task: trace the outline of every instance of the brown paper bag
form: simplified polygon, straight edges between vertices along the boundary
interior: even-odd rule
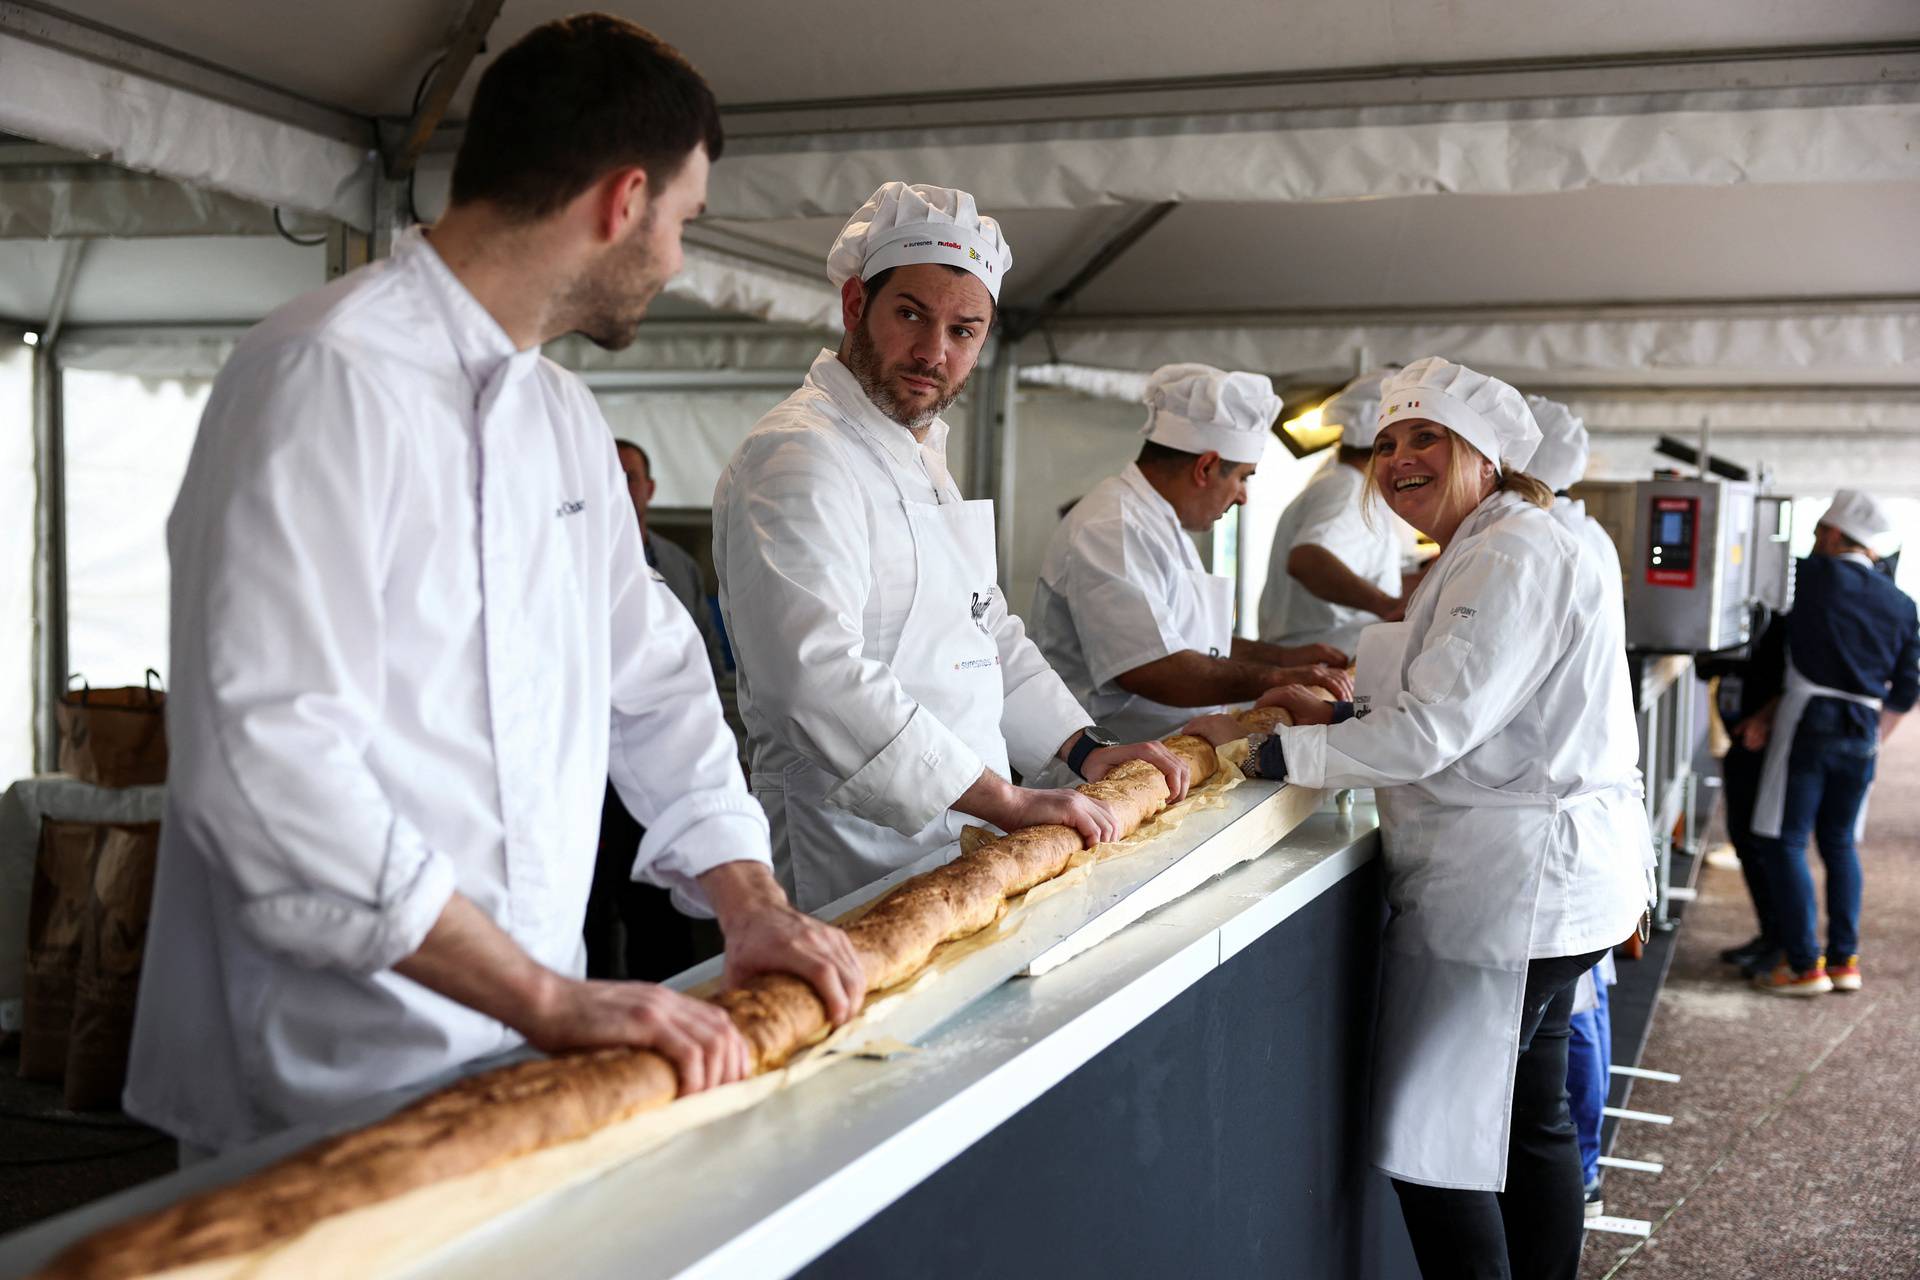
[[[104,825],[100,830],[75,987],[74,1009],[65,1069],[65,1105],[75,1110],[118,1109],[125,1082],[139,979],[152,895],[160,827],[158,823]]]
[[[59,738],[58,763],[60,770],[82,781],[108,788],[163,783],[168,765],[164,721],[164,692],[157,688],[158,673],[149,668],[146,686],[94,690],[86,687],[64,694],[55,707]]]
[[[59,1081],[65,1070],[74,1008],[75,988],[89,906],[97,827],[89,823],[43,819],[29,907],[22,1035],[19,1074],[26,1079]]]

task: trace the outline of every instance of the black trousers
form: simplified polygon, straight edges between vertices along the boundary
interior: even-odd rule
[[[1393,1180],[1424,1280],[1575,1280],[1585,1230],[1582,1168],[1566,1088],[1570,1020],[1578,978],[1597,963],[1604,951],[1581,956],[1533,960],[1527,972],[1504,1192],[1491,1192],[1431,1187]]]
[[[673,905],[668,891],[631,880],[631,868],[644,831],[609,784],[604,799],[599,846],[584,928],[588,978],[663,981],[722,951],[722,939],[716,922],[684,916]]]
[[[1740,860],[1743,877],[1755,910],[1759,934],[1776,948],[1783,945],[1782,929],[1775,916],[1770,879],[1766,875],[1768,838],[1755,835],[1751,826],[1764,760],[1764,752],[1750,752],[1735,742],[1722,761],[1723,797],[1729,838]]]

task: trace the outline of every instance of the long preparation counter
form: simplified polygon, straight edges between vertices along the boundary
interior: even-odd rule
[[[1364,801],[1343,815],[1330,800],[1259,858],[1232,869],[1047,973],[998,985],[919,1040],[918,1052],[841,1064],[602,1175],[507,1212],[405,1273],[410,1277],[814,1277],[867,1275],[1139,1274],[1409,1276],[1416,1274],[1389,1187],[1364,1159],[1368,1077],[1381,915],[1377,817]],[[58,1218],[0,1243],[0,1275],[22,1275],[94,1229],[259,1167],[321,1135],[315,1129],[281,1136]],[[1288,803],[1285,789],[1251,783],[1228,797],[1237,819]],[[427,1086],[371,1101],[330,1128],[361,1125],[424,1091]]]

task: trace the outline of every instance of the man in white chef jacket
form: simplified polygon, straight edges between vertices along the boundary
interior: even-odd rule
[[[1259,606],[1258,629],[1261,640],[1278,645],[1329,644],[1351,655],[1357,649],[1360,630],[1376,622],[1399,620],[1405,607],[1400,523],[1377,502],[1369,513],[1362,505],[1380,401],[1383,370],[1354,379],[1322,407],[1322,425],[1342,427],[1336,458],[1319,472],[1280,517],[1269,561],[1269,577]]]
[[[689,1092],[744,1075],[748,1049],[717,1008],[647,984],[581,981],[581,929],[606,777],[648,828],[635,872],[719,916],[733,978],[777,968],[809,979],[842,1021],[862,997],[858,963],[843,935],[792,910],[768,870],[765,819],[744,786],[697,634],[684,609],[647,568],[608,429],[583,383],[540,357],[540,343],[574,330],[611,349],[630,343],[650,299],[679,267],[681,225],[700,210],[721,135],[711,91],[675,51],[630,22],[588,14],[541,27],[499,55],[478,84],[443,220],[400,237],[392,257],[291,302],[245,336],[214,386],[169,528],[172,580],[171,774],[125,1108],[180,1138],[185,1156],[228,1147],[527,1043],[546,1050],[631,1043],[663,1052]]]
[[[1282,404],[1267,376],[1188,363],[1163,366],[1150,377],[1144,397],[1149,409],[1140,456],[1122,472],[1094,487],[1056,528],[1043,559],[1033,610],[1035,641],[1098,723],[1124,738],[1168,734],[1193,717],[1257,698],[1273,685],[1318,684],[1345,700],[1353,696],[1346,655],[1326,644],[1287,649],[1235,636],[1234,579],[1207,571],[1188,533],[1206,531],[1244,498]]]
[[[1127,759],[1150,759],[1166,773],[1175,795],[1185,791],[1185,767],[1158,743],[1122,745],[1096,728],[1013,616],[997,585],[992,502],[963,500],[945,464],[947,425],[938,415],[962,390],[988,337],[1011,256],[997,225],[961,190],[888,182],[848,221],[828,256],[828,277],[841,289],[846,336],[839,350],[820,353],[800,390],[763,418],[733,457],[715,492],[714,528],[723,617],[735,647],[741,711],[748,729],[751,783],[770,816],[775,869],[802,908],[815,909],[955,843],[968,816],[1007,830],[1040,823],[1069,824],[1090,842],[1110,838],[1118,828],[1108,807],[1073,791],[1012,786],[1009,765],[1030,777],[1056,758],[1093,779]]]

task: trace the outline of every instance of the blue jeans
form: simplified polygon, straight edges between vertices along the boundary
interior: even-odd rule
[[[1797,971],[1808,971],[1822,953],[1817,940],[1817,902],[1806,853],[1811,836],[1825,864],[1829,927],[1827,955],[1838,963],[1859,951],[1858,925],[1863,881],[1853,832],[1875,772],[1878,739],[1841,732],[1837,720],[1818,699],[1803,718],[1791,749],[1780,839],[1770,858],[1773,907],[1788,961]]]
[[[1593,977],[1597,999],[1596,1009],[1571,1015],[1568,1053],[1568,1082],[1569,1104],[1576,1131],[1585,1186],[1592,1187],[1598,1180],[1603,1109],[1609,1096],[1611,1055],[1611,1043],[1608,985],[1597,970]]]

